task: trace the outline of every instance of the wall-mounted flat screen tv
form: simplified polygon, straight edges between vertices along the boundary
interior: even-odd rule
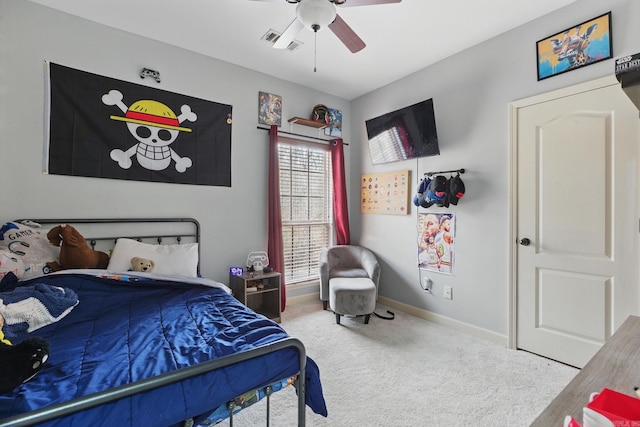
[[[440,155],[432,98],[409,106],[365,121],[372,163],[380,164],[405,160],[420,157]]]

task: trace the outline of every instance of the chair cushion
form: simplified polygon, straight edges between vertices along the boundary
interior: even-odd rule
[[[356,316],[370,314],[375,310],[376,294],[376,287],[372,279],[359,277],[352,278],[338,277],[329,280],[329,301],[331,309],[337,314]]]
[[[335,278],[369,278],[368,274],[365,269],[359,268],[334,268],[330,270],[330,279]]]

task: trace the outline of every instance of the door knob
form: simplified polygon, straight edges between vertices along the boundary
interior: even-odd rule
[[[521,239],[519,243],[524,246],[529,246],[531,242],[530,239],[526,238],[522,238],[524,239]]]

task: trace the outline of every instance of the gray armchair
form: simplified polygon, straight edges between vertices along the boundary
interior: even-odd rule
[[[323,303],[323,307],[326,311],[329,302],[335,303],[330,307],[336,314],[337,323],[339,323],[339,315],[366,315],[365,323],[367,323],[370,315],[375,309],[380,272],[380,266],[376,257],[369,249],[360,246],[346,245],[340,245],[324,249],[319,255],[320,297]],[[353,281],[356,287],[352,290],[348,288],[348,281],[342,280],[335,282],[333,294],[330,290],[330,279],[349,279],[351,278],[369,279],[373,283],[366,289],[362,289],[361,285],[363,280]],[[351,301],[355,301],[351,307],[337,307],[333,305],[345,306],[336,300],[336,290],[348,292],[352,291],[352,295],[349,295]]]

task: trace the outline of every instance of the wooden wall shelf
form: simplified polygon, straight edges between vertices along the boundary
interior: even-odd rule
[[[288,120],[289,123],[294,124],[298,124],[315,128],[320,129],[326,128],[328,125],[322,122],[315,121],[298,117],[293,117]]]

